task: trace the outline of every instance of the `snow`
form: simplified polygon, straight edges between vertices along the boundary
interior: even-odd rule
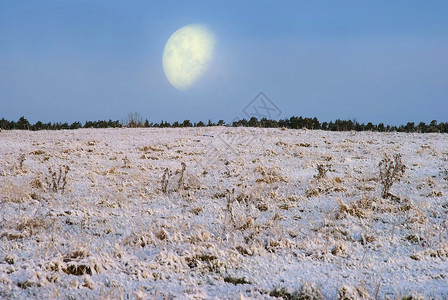
[[[266,299],[290,295],[312,295],[326,299],[347,298],[398,298],[404,296],[443,299],[448,298],[448,134],[345,132],[249,128],[206,127],[202,128],[132,129],[82,129],[71,131],[0,131],[0,298],[115,298],[148,299],[170,297],[181,299]],[[402,162],[407,166],[403,179],[392,186],[393,198],[382,199],[378,165],[384,154],[402,153]],[[326,177],[318,178],[317,165],[328,167]],[[69,167],[64,185],[64,165]],[[162,190],[165,171],[166,193]],[[187,168],[182,173],[182,162]]]

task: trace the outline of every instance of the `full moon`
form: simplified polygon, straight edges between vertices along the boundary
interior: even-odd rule
[[[186,90],[196,83],[207,70],[213,57],[213,52],[216,41],[214,35],[205,25],[197,24],[191,24],[180,28],[171,35],[164,48],[162,60],[164,72],[169,82],[177,89],[182,91]]]

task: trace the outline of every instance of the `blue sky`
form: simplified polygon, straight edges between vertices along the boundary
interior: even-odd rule
[[[223,119],[228,122],[235,118],[244,117],[243,109],[261,90],[281,109],[280,118],[295,116],[317,117],[321,121],[340,119],[355,119],[361,122],[385,123],[395,125],[411,121],[448,121],[448,1],[156,1],[64,1],[12,1],[0,0],[0,117],[16,120],[23,115],[33,122],[66,122],[106,119],[121,120],[130,112],[137,112],[152,122],[169,121]],[[167,40],[178,28],[193,23],[203,23],[213,30],[218,40],[214,59],[208,73],[197,85],[186,91],[177,91],[165,78],[162,65],[162,51]]]

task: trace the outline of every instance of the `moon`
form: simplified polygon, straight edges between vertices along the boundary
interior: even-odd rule
[[[191,24],[180,28],[171,35],[164,48],[162,60],[164,72],[169,82],[177,89],[181,91],[185,91],[194,85],[208,69],[213,56],[214,48],[216,41],[213,32],[204,25],[200,24]]]

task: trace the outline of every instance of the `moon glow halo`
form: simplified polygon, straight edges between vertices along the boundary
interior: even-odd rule
[[[199,24],[191,24],[180,28],[172,34],[166,43],[163,53],[162,61],[165,74],[169,82],[178,90],[185,91],[196,83],[207,70],[213,57],[213,52],[216,41],[214,35],[205,25]]]

